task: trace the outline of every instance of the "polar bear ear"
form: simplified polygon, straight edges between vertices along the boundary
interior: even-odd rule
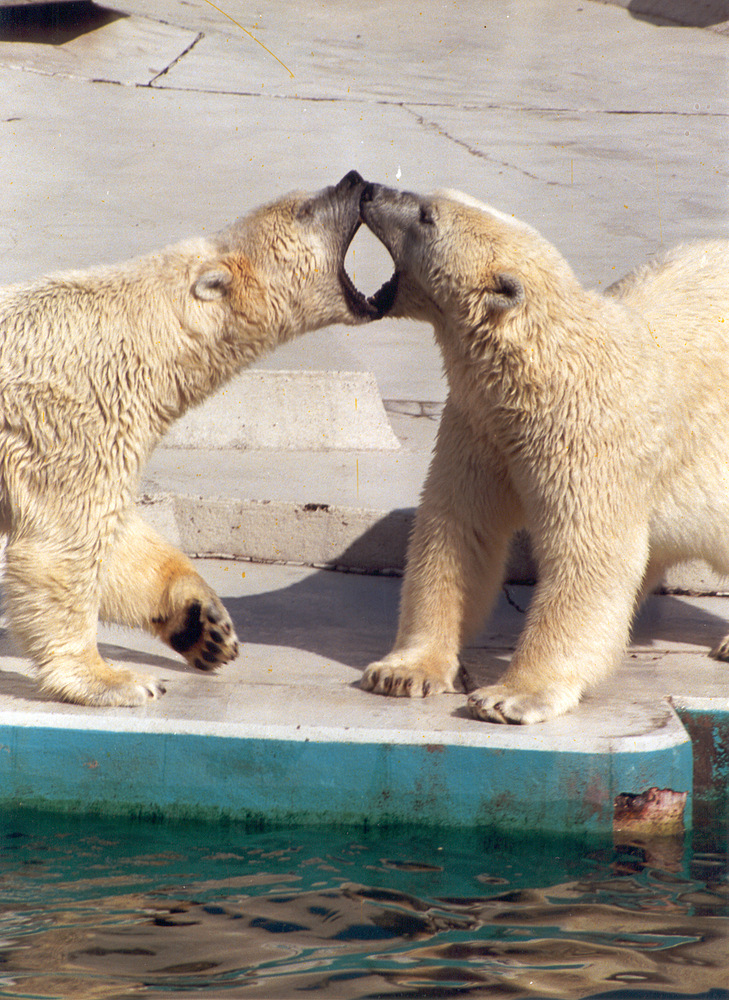
[[[492,285],[486,288],[487,304],[489,309],[496,312],[505,312],[521,304],[525,299],[525,289],[520,279],[512,274],[501,273],[494,276]]]
[[[224,297],[232,281],[232,276],[230,271],[220,268],[204,271],[195,281],[192,288],[194,296],[203,301],[213,301]]]

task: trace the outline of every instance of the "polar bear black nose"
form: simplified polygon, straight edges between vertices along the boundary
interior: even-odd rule
[[[344,190],[364,184],[364,180],[360,174],[356,170],[352,170],[347,173],[340,181],[337,185],[337,190]]]

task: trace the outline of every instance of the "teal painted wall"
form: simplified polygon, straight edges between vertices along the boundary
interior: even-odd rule
[[[691,738],[693,751],[694,814],[694,821],[697,827],[712,828],[720,824],[729,829],[729,712],[721,710],[717,707],[714,711],[708,708],[704,710],[677,708],[677,712]]]
[[[611,831],[614,797],[623,792],[638,793],[654,786],[692,793],[692,759],[690,742],[650,753],[588,754],[431,745],[350,743],[235,738],[171,733],[139,733],[0,726],[0,804],[108,813],[276,822],[357,824],[409,823],[591,833]]]

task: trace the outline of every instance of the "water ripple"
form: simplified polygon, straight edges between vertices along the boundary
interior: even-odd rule
[[[0,998],[165,998],[187,993],[203,998],[289,998],[300,993],[347,1000],[381,997],[638,998],[678,996],[729,998],[729,882],[725,830],[710,849],[652,845],[639,852],[614,845],[537,839],[508,843],[491,835],[412,831],[360,833],[303,830],[269,831],[62,819],[20,813],[5,819],[0,845]]]

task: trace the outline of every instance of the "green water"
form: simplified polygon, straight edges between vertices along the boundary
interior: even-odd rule
[[[65,998],[215,997],[286,998],[309,995],[336,998],[413,997],[621,997],[729,997],[729,881],[726,829],[695,837],[693,844],[673,839],[621,844],[560,839],[517,841],[485,834],[424,831],[269,830],[69,818],[17,812],[0,819],[0,997]]]

